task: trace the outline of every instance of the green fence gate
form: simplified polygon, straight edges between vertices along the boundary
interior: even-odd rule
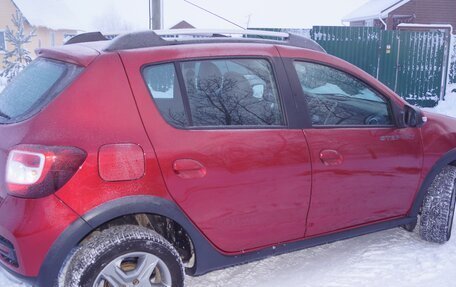
[[[449,50],[449,35],[443,31],[423,32],[399,31],[384,31],[377,28],[367,27],[339,27],[317,26],[311,30],[311,37],[330,53],[356,65],[377,78],[392,89],[402,97],[412,104],[424,107],[432,107],[438,104],[439,100],[444,98],[446,85],[447,70]]]

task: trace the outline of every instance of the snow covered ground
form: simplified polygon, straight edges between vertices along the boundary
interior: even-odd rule
[[[456,286],[456,229],[452,239],[445,244],[441,245],[429,243],[420,239],[417,231],[410,233],[400,228],[396,228],[391,230],[375,233],[351,239],[287,254],[240,266],[226,269],[195,278],[186,277],[187,287],[251,287],[255,286],[274,287],[280,286],[293,287],[352,287],[358,286],[381,287],[385,286],[398,287],[432,287],[436,286],[443,287]],[[430,110],[456,117],[456,83],[449,86],[446,100],[435,108]],[[13,281],[6,276],[5,272],[0,269],[0,287],[25,287],[23,284]]]
[[[210,273],[204,276],[194,278],[186,277],[187,287],[252,287],[256,286],[273,287],[354,287],[360,286],[379,287],[387,286],[394,287],[448,287],[455,286],[456,278],[456,233],[448,243],[441,245],[428,243],[420,239],[416,232],[410,233],[400,228],[376,233],[283,255],[236,267]],[[0,287],[25,287],[25,285],[8,280],[0,270]]]
[[[454,117],[456,117],[456,83],[454,84],[449,84],[447,87],[447,93],[445,99],[445,101],[441,101],[437,107],[433,108],[426,108],[425,110],[442,114]]]

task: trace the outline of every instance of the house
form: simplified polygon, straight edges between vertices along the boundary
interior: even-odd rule
[[[367,27],[378,27],[389,30],[395,30],[401,24],[414,24],[431,25],[435,27],[441,25],[446,28],[449,23],[456,30],[456,0],[371,0],[366,3],[343,18],[342,21],[347,22],[352,26]]]
[[[170,28],[171,29],[194,29],[195,27],[186,21],[184,20],[180,22]]]
[[[0,71],[3,58],[2,52],[10,48],[5,36],[5,31],[7,26],[14,30],[15,27],[11,21],[12,16],[18,10],[22,13],[26,20],[25,25],[25,33],[28,34],[34,29],[37,36],[31,38],[31,42],[25,45],[26,49],[31,51],[34,56],[33,51],[38,48],[45,47],[51,47],[57,45],[62,45],[66,39],[77,34],[79,29],[69,24],[77,22],[62,1],[48,0],[0,0]]]

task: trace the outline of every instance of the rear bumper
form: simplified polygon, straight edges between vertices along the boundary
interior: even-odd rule
[[[52,195],[47,197],[39,199],[25,199],[8,196],[6,197],[0,207],[0,262],[5,269],[14,276],[24,281],[33,283],[40,273],[40,269],[49,251],[56,240],[66,228],[80,217],[69,208],[55,196]]]

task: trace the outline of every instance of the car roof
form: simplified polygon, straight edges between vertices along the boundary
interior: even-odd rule
[[[70,39],[64,46],[36,50],[39,56],[54,58],[84,66],[87,66],[100,54],[112,52],[145,48],[167,47],[187,45],[204,44],[244,44],[248,45],[255,44],[261,44],[280,45],[300,48],[325,53],[326,52],[319,44],[312,40],[304,37],[288,33],[251,30],[209,30],[187,29],[172,30],[143,31],[121,34],[116,36],[110,35],[105,36],[99,32],[93,32],[80,34]]]
[[[298,47],[326,53],[325,51],[319,44],[312,40],[295,34],[279,32],[275,32],[252,30],[210,30],[188,29],[177,29],[175,30],[157,30],[153,31],[149,30],[122,34],[116,36],[112,35],[105,36],[99,32],[84,33],[76,36],[69,40],[66,44],[84,43],[105,41],[106,45],[102,51],[114,51],[167,46],[206,43],[252,43],[275,44]]]

